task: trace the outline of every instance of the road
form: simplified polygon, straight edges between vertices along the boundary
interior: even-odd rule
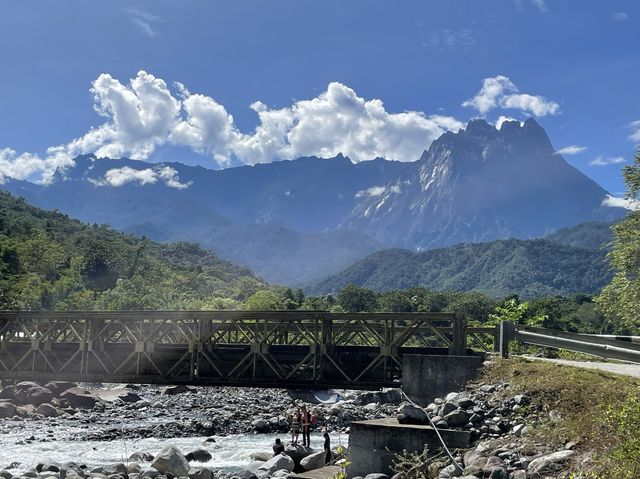
[[[583,368],[590,369],[595,369],[616,374],[640,378],[640,364],[626,363],[614,363],[600,362],[578,361],[559,359],[542,358],[531,356],[524,356],[528,359],[552,362],[558,364]]]

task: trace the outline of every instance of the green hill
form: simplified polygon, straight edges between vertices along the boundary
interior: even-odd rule
[[[536,297],[552,295],[567,295],[575,293],[596,293],[611,279],[611,273],[605,261],[603,250],[573,247],[544,239],[530,240],[518,240],[510,239],[486,243],[464,244],[416,253],[399,249],[385,250],[372,254],[343,271],[320,282],[307,289],[310,294],[334,293],[351,283],[379,292],[421,286],[437,290],[482,292],[494,297],[501,297],[515,293],[523,297]]]
[[[553,242],[575,247],[590,249],[607,249],[613,238],[611,228],[616,222],[585,222],[572,227],[564,228],[558,230],[544,238]]]
[[[146,239],[121,233],[104,225],[86,225],[56,211],[44,211],[6,193],[0,191],[0,309],[61,309],[199,309],[219,306],[224,297],[241,301],[267,285],[252,274],[250,270],[222,260],[212,253],[190,243],[159,244]]]

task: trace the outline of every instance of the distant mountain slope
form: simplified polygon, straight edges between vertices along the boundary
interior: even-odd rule
[[[22,181],[10,181],[0,186],[42,208],[56,209],[88,223],[107,224],[117,229],[145,235],[157,241],[194,241],[237,263],[245,264],[268,281],[296,285],[334,274],[375,251],[391,247],[425,250],[459,243],[480,242],[514,237],[524,239],[541,237],[561,228],[587,221],[609,221],[623,216],[625,210],[601,206],[607,192],[556,154],[544,130],[532,119],[525,122],[504,122],[499,130],[483,120],[474,120],[457,133],[448,132],[437,139],[418,161],[406,163],[376,159],[355,164],[341,155],[328,159],[307,157],[294,160],[216,170],[175,163],[154,164],[126,159],[96,158],[90,155],[76,158],[74,167],[57,172],[51,184],[38,185]],[[181,183],[172,183],[159,178],[160,169],[170,170]],[[108,182],[108,178],[121,178],[120,182]]]
[[[611,227],[616,223],[612,222],[587,222],[571,227],[560,229],[553,233],[546,236],[545,239],[557,243],[581,248],[592,249],[606,249],[613,238]]]
[[[185,243],[160,244],[122,233],[105,226],[86,225],[55,211],[44,211],[4,192],[0,192],[0,309],[197,309],[213,298],[222,297],[241,300],[267,286],[247,269],[222,260],[195,244]]]
[[[604,252],[599,250],[578,248],[555,243],[545,239],[529,240],[518,240],[510,239],[486,243],[464,244],[417,253],[398,249],[379,251],[356,263],[342,272],[318,283],[307,289],[310,294],[334,293],[351,283],[378,291],[401,289],[417,286],[423,286],[439,290],[468,291],[479,291],[497,297],[515,293],[525,297],[534,297],[559,294],[564,295],[580,292],[595,293],[612,278],[604,257]]]

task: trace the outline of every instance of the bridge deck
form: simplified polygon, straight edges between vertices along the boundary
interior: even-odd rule
[[[318,311],[202,311],[186,312],[136,311],[114,312],[6,312],[0,312],[0,379],[98,381],[107,382],[208,384],[245,386],[318,388],[331,387],[367,388],[397,385],[402,373],[403,354],[466,354],[466,335],[478,332],[465,328],[463,319],[447,313],[381,313],[353,314]]]

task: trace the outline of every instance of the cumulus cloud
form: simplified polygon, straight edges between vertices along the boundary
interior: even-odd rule
[[[564,155],[573,155],[581,153],[587,150],[587,147],[576,145],[570,145],[556,151],[555,153],[557,154]]]
[[[178,172],[172,167],[165,166],[158,168],[137,169],[129,167],[116,168],[108,170],[102,179],[90,179],[89,181],[97,186],[103,186],[120,187],[129,183],[136,183],[140,185],[155,184],[160,180],[164,182],[167,186],[178,189],[188,188],[193,182],[181,183],[178,176]]]
[[[602,206],[615,207],[619,207],[634,211],[640,210],[640,201],[607,195],[602,202]]]
[[[548,9],[546,5],[544,0],[531,0],[534,6],[536,6],[540,12],[545,13],[549,12],[548,11]]]
[[[629,125],[632,131],[631,135],[629,137],[630,140],[636,142],[636,143],[640,143],[640,120],[638,120],[633,122]]]
[[[549,115],[554,115],[560,113],[560,108],[559,104],[544,97],[540,96],[523,93],[519,93],[518,89],[508,77],[501,75],[495,77],[485,78],[479,92],[473,97],[462,103],[462,106],[474,108],[483,116],[491,110],[496,108],[513,109],[532,114],[538,117]]]
[[[590,165],[595,166],[605,166],[624,163],[625,161],[624,157],[618,156],[613,157],[609,157],[601,155],[595,159],[590,162]]]

